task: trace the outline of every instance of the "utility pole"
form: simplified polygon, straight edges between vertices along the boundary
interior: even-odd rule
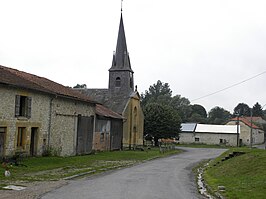
[[[237,147],[239,147],[239,113],[237,113]]]
[[[266,151],[266,132],[264,132],[264,137],[265,147],[264,147]],[[263,109],[266,105],[265,103],[262,107],[262,111]]]
[[[253,111],[251,107],[250,112],[250,116],[251,114],[250,121],[251,124],[250,129],[250,148],[252,148],[253,134],[252,136],[253,130],[253,123],[252,125],[253,119]]]

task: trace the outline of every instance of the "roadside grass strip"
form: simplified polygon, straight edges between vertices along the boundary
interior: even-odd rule
[[[239,148],[234,148],[229,150],[214,160],[210,162],[209,166],[206,168],[203,176],[205,181],[209,185],[211,193],[217,193],[223,196],[228,199],[251,199],[249,198],[256,199],[265,198],[266,194],[266,150],[259,149]],[[239,154],[235,156],[231,154]]]

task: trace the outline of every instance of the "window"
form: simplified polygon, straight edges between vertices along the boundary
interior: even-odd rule
[[[6,127],[0,127],[0,133],[6,133]]]
[[[18,128],[17,143],[17,147],[23,147],[25,145],[26,139],[26,128],[24,127],[20,127]]]
[[[15,117],[25,117],[30,118],[31,116],[31,97],[25,96],[16,95],[15,104]]]
[[[220,139],[220,144],[223,144],[223,139]]]
[[[195,141],[198,142],[199,142],[199,138],[195,138]]]
[[[121,78],[119,77],[117,77],[115,83],[115,87],[121,87]]]

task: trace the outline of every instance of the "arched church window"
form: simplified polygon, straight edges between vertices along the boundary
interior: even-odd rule
[[[115,87],[121,87],[121,78],[119,77],[117,77],[115,83]]]

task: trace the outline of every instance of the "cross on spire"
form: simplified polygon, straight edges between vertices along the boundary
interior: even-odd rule
[[[123,0],[121,0],[121,13],[123,11],[122,6],[123,8]]]

